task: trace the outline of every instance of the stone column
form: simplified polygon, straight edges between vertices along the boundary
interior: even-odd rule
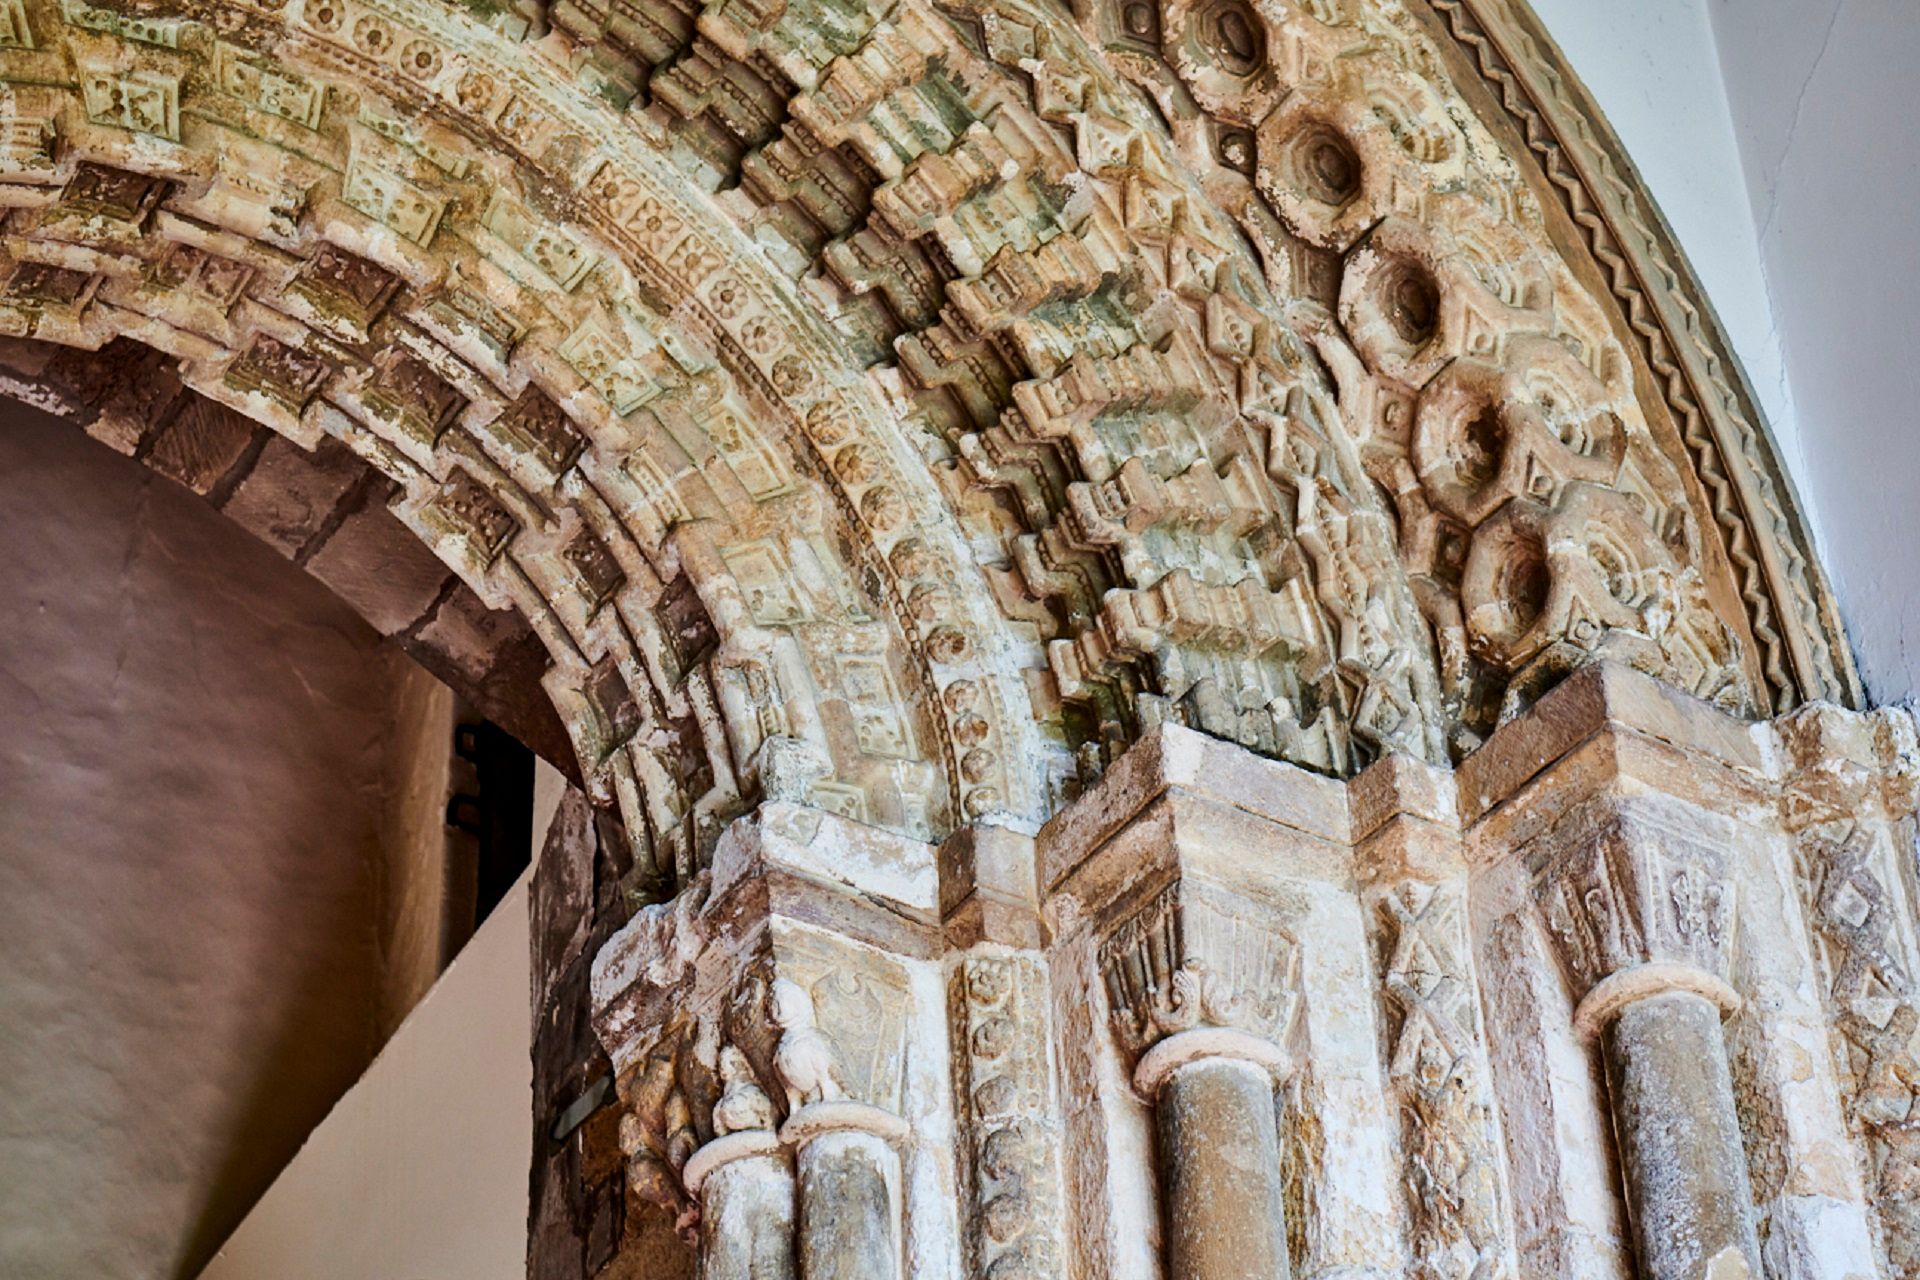
[[[1207,1028],[1185,1031],[1162,1041],[1142,1057],[1135,1074],[1136,1088],[1155,1106],[1168,1268],[1172,1280],[1290,1280],[1274,1086],[1284,1055],[1269,1043],[1232,1030]]]
[[[1602,1038],[1635,1245],[1646,1280],[1723,1280],[1760,1276],[1758,1239],[1752,1220],[1752,1197],[1721,1026],[1721,1005],[1695,990],[1673,985],[1638,996],[1610,1013]]]
[[[1762,1275],[1750,1184],[1720,1019],[1741,1003],[1724,976],[1729,967],[1732,893],[1723,850],[1688,823],[1686,809],[1676,806],[1622,806],[1614,801],[1567,824],[1573,845],[1559,845],[1536,890],[1546,924],[1574,981],[1576,1029],[1599,1044],[1606,1064],[1630,1226],[1642,1280],[1745,1280]]]
[[[689,1159],[681,1174],[686,1187],[701,1209],[699,1256],[699,1280],[795,1280],[794,1237],[794,1179],[777,1135],[767,1129],[722,1135],[705,1145]]]
[[[899,1197],[900,1163],[893,1144],[908,1136],[901,1118],[868,1104],[848,1101],[823,1101],[807,1104],[792,1115],[780,1132],[781,1141],[797,1151],[799,1226],[797,1250],[801,1280],[898,1280],[902,1273]]]

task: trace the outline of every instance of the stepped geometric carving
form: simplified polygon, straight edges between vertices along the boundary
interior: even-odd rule
[[[309,448],[336,439],[397,486],[393,508],[489,606],[520,610],[553,659],[548,683],[597,800],[619,806],[643,864],[683,880],[703,865],[718,826],[764,792],[763,759],[803,743],[805,799],[922,839],[996,810],[1038,819],[1139,733],[1176,721],[1336,775],[1393,749],[1433,760],[1464,750],[1572,666],[1621,658],[1735,709],[1781,703],[1777,607],[1727,566],[1748,544],[1694,489],[1665,404],[1640,395],[1622,321],[1554,241],[1525,157],[1506,155],[1402,3],[1084,7],[1079,29],[1039,2],[875,6],[529,3],[482,21],[414,1],[219,2],[190,16],[27,0],[0,46],[7,230],[0,330],[88,350],[121,336],[166,352],[186,385]],[[1825,686],[1798,607],[1801,687]]]

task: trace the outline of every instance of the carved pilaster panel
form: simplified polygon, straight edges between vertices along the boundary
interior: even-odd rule
[[[1051,950],[1048,956],[1060,1078],[1063,1145],[1064,1234],[1070,1274],[1080,1280],[1109,1280],[1113,1270],[1110,1254],[1109,1164],[1110,1144],[1102,1096],[1099,1056],[1103,1047],[1097,991],[1101,983],[1094,942],[1085,932],[1076,930],[1077,914],[1070,907],[1056,915],[1056,935],[1073,940]]]
[[[1468,943],[1464,917],[1464,893],[1460,885],[1406,881],[1374,898],[1374,924],[1384,955],[1383,992],[1388,1009],[1389,1083],[1401,1107],[1405,1196],[1411,1219],[1412,1275],[1420,1280],[1506,1280],[1514,1275],[1502,1152],[1493,1114],[1493,1096],[1480,1025],[1478,993],[1466,959]]]
[[[1890,1274],[1908,1275],[1920,1268],[1920,988],[1915,984],[1910,937],[1912,914],[1901,892],[1891,844],[1883,831],[1863,822],[1839,818],[1802,832],[1795,849],[1804,902],[1817,940],[1835,1058],[1849,1122],[1865,1154],[1868,1199],[1879,1217],[1882,1251]]]
[[[876,953],[834,942],[824,935],[790,933],[772,943],[769,1012],[780,1037],[773,1057],[774,1070],[785,1091],[788,1114],[811,1101],[852,1099],[899,1115],[905,1106],[909,993],[905,976]]]
[[[1061,1130],[1054,1107],[1046,965],[1035,955],[984,947],[960,961],[953,978],[956,1092],[965,1118],[968,1199],[964,1207],[968,1275],[1031,1279],[1065,1275],[1058,1158]]]

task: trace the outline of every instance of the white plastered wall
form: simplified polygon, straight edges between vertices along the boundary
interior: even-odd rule
[[[1910,0],[1711,0],[1710,9],[1770,298],[1792,384],[1802,446],[1798,472],[1870,692],[1878,702],[1912,698],[1920,685],[1920,528],[1913,499],[1920,486],[1920,363],[1914,295],[1920,287],[1920,237],[1913,227],[1920,199],[1920,6]]]
[[[526,1259],[532,1111],[529,873],[506,896],[352,1090],[340,1102],[199,1277],[208,1280],[524,1280]],[[565,783],[545,762],[538,764],[534,825],[538,853]]]

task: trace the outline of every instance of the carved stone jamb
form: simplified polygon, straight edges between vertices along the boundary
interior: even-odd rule
[[[688,1195],[700,1206],[700,1280],[789,1280],[796,1275],[794,1253],[795,1188],[792,1170],[775,1129],[775,1109],[743,1051],[729,1044],[720,1051],[721,1093],[713,1109],[714,1138],[693,1153],[681,1171]]]
[[[1101,962],[1115,1034],[1133,1065],[1132,1086],[1155,1110],[1168,1272],[1178,1280],[1287,1279],[1291,1274],[1275,1090],[1289,1079],[1292,1062],[1285,1046],[1295,1007],[1295,945],[1268,920],[1232,911],[1235,904],[1180,884],[1166,889],[1102,941]]]
[[[1873,1218],[1878,1265],[1889,1276],[1920,1271],[1920,997],[1920,965],[1911,854],[1920,770],[1920,740],[1910,713],[1893,707],[1863,714],[1815,703],[1784,717],[1770,728],[1781,749],[1783,821],[1792,838],[1797,887],[1814,943],[1823,1014],[1837,1079],[1824,1097],[1840,1097],[1865,1184],[1860,1198]]]
[[[1404,1264],[1392,1118],[1380,1069],[1364,920],[1353,892],[1347,789],[1332,781],[1175,726],[1164,726],[1119,759],[1102,781],[1041,830],[1038,841],[1064,1068],[1077,1274],[1103,1276],[1155,1268],[1139,1223],[1142,1204],[1157,1195],[1166,1274],[1178,1278],[1397,1274]]]
[[[1721,1021],[1741,1003],[1728,980],[1733,912],[1725,852],[1679,824],[1668,825],[1634,802],[1601,802],[1595,811],[1574,815],[1536,850],[1535,898],[1576,997],[1575,1027],[1602,1044],[1627,1195],[1628,1211],[1642,1270],[1651,1280],[1689,1280],[1761,1274],[1747,1163]]]
[[[1403,756],[1390,756],[1372,766],[1350,784],[1356,872],[1374,939],[1390,1082],[1401,1118],[1401,1163],[1414,1275],[1422,1280],[1511,1280],[1517,1273],[1505,1153],[1498,1119],[1467,918],[1468,877],[1452,775]]]
[[[1637,673],[1605,664],[1575,676],[1499,733],[1458,771],[1484,971],[1510,975],[1487,985],[1485,1004],[1502,1046],[1496,1061],[1512,1142],[1524,1265],[1580,1275],[1620,1275],[1627,1264],[1584,1261],[1567,1247],[1600,1255],[1619,1234],[1595,1194],[1615,1181],[1612,1171],[1577,1148],[1606,1141],[1603,1129],[1541,1157],[1534,1149],[1544,1125],[1582,1127],[1609,1111],[1625,1194],[1626,1223],[1641,1276],[1761,1275],[1750,1163],[1784,1166],[1821,1159],[1814,1135],[1784,1133],[1774,1118],[1792,1092],[1794,1046],[1800,1043],[1790,993],[1803,958],[1779,916],[1779,839],[1767,826],[1773,786],[1766,757],[1748,726]],[[1583,1242],[1526,1211],[1535,1200],[1560,1199],[1590,1234]],[[1743,1005],[1734,988],[1736,954],[1741,994],[1760,998],[1723,1032],[1720,1015]],[[1609,1087],[1606,1102],[1590,1080],[1596,1039]],[[1533,979],[1540,960],[1561,971],[1565,989]],[[1736,948],[1735,924],[1769,932]]]
[[[1034,840],[1006,826],[983,823],[956,832],[939,850],[942,919],[951,956],[948,973],[954,1092],[963,1133],[961,1214],[967,1275],[1025,1280],[1064,1278],[1069,1250],[1063,1229],[1060,1106],[1054,1062],[1048,963],[1041,951],[1042,928],[1038,910]]]
[[[674,901],[641,911],[604,946],[594,962],[594,1021],[629,1109],[621,1135],[642,1192],[676,1205],[686,1234],[699,1238],[702,1280],[762,1280],[762,1276],[894,1280],[909,1274],[903,1213],[911,1181],[943,1181],[945,1092],[913,1071],[914,1045],[925,1041],[940,1001],[925,990],[937,944],[934,850],[799,804],[767,803],[723,833],[712,862]],[[925,1267],[946,1268],[948,1257],[928,1257]]]

